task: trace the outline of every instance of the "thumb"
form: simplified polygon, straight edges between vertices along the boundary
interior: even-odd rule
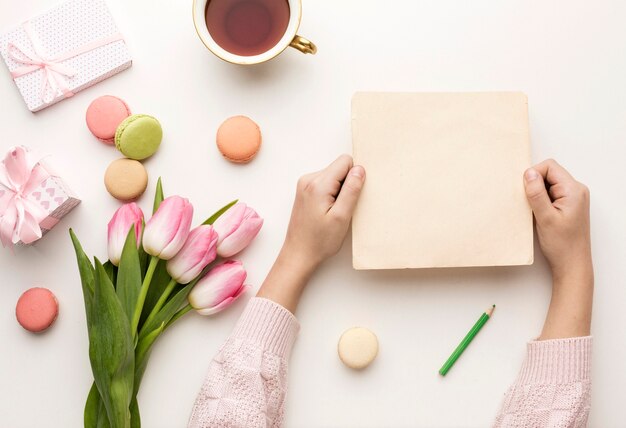
[[[554,209],[546,188],[544,181],[540,174],[535,169],[531,168],[525,172],[524,177],[525,190],[528,201],[534,213],[537,220],[540,221],[550,215]]]
[[[365,169],[361,166],[355,166],[350,169],[347,175],[340,191],[333,206],[332,210],[337,214],[345,218],[351,218],[362,190],[365,179]]]

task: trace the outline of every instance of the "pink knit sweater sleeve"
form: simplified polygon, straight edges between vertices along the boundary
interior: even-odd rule
[[[505,395],[504,402],[495,422],[495,427],[538,428],[546,427],[563,428],[577,428],[586,426],[590,408],[591,375],[590,377],[592,340],[591,336],[578,338],[562,339],[530,342],[527,347],[527,354],[517,380]]]
[[[252,298],[248,304],[231,335],[210,364],[209,371],[193,408],[189,423],[189,428],[222,427],[241,427],[249,428],[282,426],[285,396],[287,388],[287,372],[288,358],[299,329],[299,323],[291,313],[281,306],[269,300],[261,298]]]

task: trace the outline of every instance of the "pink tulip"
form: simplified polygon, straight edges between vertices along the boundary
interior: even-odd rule
[[[214,268],[196,284],[190,293],[188,299],[191,306],[201,315],[212,315],[224,309],[230,305],[249,287],[243,284],[246,278],[247,274],[240,261],[228,261]]]
[[[252,208],[248,207],[243,203],[237,203],[217,219],[213,225],[219,237],[218,241],[217,252],[221,257],[231,257],[246,248],[259,232],[263,224],[263,220]]]
[[[143,239],[144,250],[149,254],[164,260],[168,260],[174,257],[183,246],[189,234],[193,215],[193,207],[188,200],[179,196],[171,196],[162,201],[157,211],[148,222],[145,227]]]
[[[122,206],[117,210],[108,224],[108,256],[111,263],[118,267],[125,242],[131,228],[135,227],[135,236],[138,248],[141,243],[141,232],[144,216],[142,211],[136,203],[130,203]]]
[[[187,284],[197,277],[207,265],[216,258],[216,248],[218,236],[212,226],[208,225],[201,225],[190,232],[185,243],[177,255],[168,261],[166,267],[170,276],[180,284]]]

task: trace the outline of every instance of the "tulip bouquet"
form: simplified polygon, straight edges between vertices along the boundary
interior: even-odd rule
[[[219,210],[198,227],[191,229],[193,208],[189,201],[179,196],[164,197],[160,179],[156,191],[152,218],[145,223],[143,212],[134,202],[118,208],[108,226],[108,261],[102,264],[96,257],[92,265],[73,231],[70,232],[76,253],[83,291],[89,340],[89,354],[94,380],[88,395],[84,415],[84,427],[136,428],[141,426],[137,395],[153,345],[160,335],[181,317],[193,309],[201,315],[211,315],[225,309],[247,289],[244,283],[247,274],[240,261],[229,260],[213,265],[218,257],[228,258],[243,250],[254,238],[264,223],[254,210],[235,200]]]

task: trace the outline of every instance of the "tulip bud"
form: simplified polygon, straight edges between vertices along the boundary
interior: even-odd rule
[[[241,251],[248,246],[258,233],[263,225],[263,219],[251,208],[242,203],[237,203],[217,219],[213,225],[219,237],[218,241],[217,252],[221,257],[230,257]]]
[[[228,261],[214,268],[197,283],[188,296],[189,303],[200,315],[212,315],[224,309],[233,303],[245,290],[248,286],[243,284],[247,274],[240,261]]]
[[[207,265],[216,258],[216,248],[218,236],[211,225],[201,225],[190,232],[185,243],[177,255],[168,261],[166,267],[170,276],[180,284],[187,284],[197,277]]]
[[[110,261],[113,265],[118,266],[120,261],[124,245],[130,230],[133,226],[135,229],[135,235],[138,248],[141,242],[141,232],[143,221],[143,213],[136,203],[130,203],[122,206],[117,210],[108,224],[108,256]]]
[[[143,242],[144,250],[149,254],[164,260],[168,260],[172,258],[177,254],[184,244],[189,234],[193,215],[193,207],[188,200],[179,196],[171,196],[162,201],[157,211],[147,223],[144,231]]]

